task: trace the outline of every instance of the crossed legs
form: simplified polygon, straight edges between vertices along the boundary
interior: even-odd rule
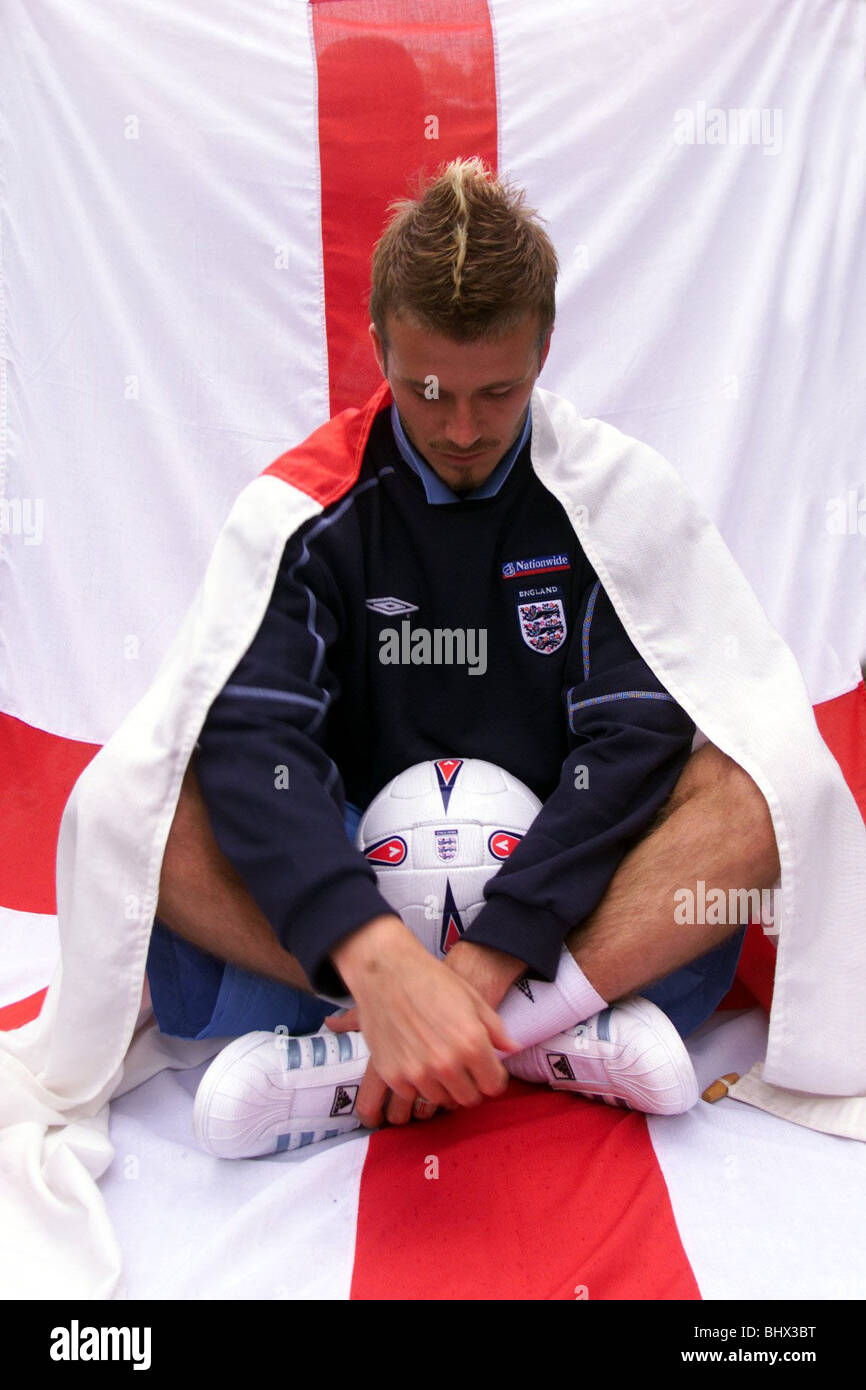
[[[675,893],[703,879],[706,889],[760,889],[773,887],[779,876],[779,860],[770,813],[762,793],[748,774],[716,747],[708,743],[692,754],[673,792],[649,833],[627,854],[597,907],[567,938],[567,945],[578,964],[603,998],[611,1001],[650,985],[719,945],[745,923],[683,924],[675,922]]]

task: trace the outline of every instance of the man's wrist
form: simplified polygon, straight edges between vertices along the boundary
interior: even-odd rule
[[[524,974],[527,968],[526,963],[503,951],[483,944],[460,940],[454,944],[445,959],[445,963],[471,985],[493,1009],[497,1009],[511,986]]]
[[[395,945],[404,941],[409,929],[396,913],[385,913],[370,920],[346,935],[330,951],[330,958],[346,985],[350,994],[354,995],[357,982],[369,974],[376,972]]]

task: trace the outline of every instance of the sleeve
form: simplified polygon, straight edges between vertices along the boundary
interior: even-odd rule
[[[346,990],[328,956],[340,939],[375,916],[393,911],[377,889],[375,871],[350,841],[344,826],[345,794],[340,772],[326,750],[327,713],[340,692],[331,662],[340,634],[343,604],[330,575],[308,552],[303,529],[288,541],[264,618],[251,645],[210,708],[199,738],[197,773],[217,843],[239,874],[284,947],[297,957],[317,992],[343,995]]]
[[[585,594],[567,658],[563,701],[568,749],[558,785],[511,856],[485,885],[485,904],[464,935],[466,940],[501,949],[526,962],[532,974],[551,981],[555,976],[562,944],[569,931],[586,918],[599,902],[625,853],[646,832],[674,787],[689,756],[696,725],[666,691],[631,643],[597,579]]]

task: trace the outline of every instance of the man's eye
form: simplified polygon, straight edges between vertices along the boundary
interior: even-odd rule
[[[503,390],[492,390],[484,393],[494,399],[502,399],[510,395],[514,388],[509,387]],[[412,388],[414,394],[417,399],[421,400],[438,399],[434,396],[428,396],[426,392],[423,388]]]

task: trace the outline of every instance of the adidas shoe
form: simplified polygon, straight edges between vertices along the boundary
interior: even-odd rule
[[[327,1029],[319,1034],[296,1037],[264,1031],[250,1033],[236,1039],[220,1052],[203,1075],[196,1094],[193,1117],[194,1140],[202,1150],[221,1158],[254,1157],[303,1147],[359,1127],[354,1107],[370,1052],[361,1032],[334,1033]]]
[[[698,1080],[685,1044],[669,1018],[653,1002],[636,995],[539,1044],[504,1059],[507,1072],[526,1081],[548,1083],[553,1089],[571,1091],[601,1099],[610,1104],[654,1114],[680,1114],[696,1104],[699,1094]]]

